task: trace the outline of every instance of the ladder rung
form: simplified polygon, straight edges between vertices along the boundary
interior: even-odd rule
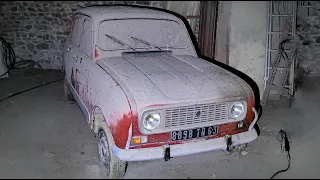
[[[289,89],[284,89],[282,93],[282,96],[289,98],[290,98],[291,95],[289,93]]]
[[[310,8],[315,7],[310,5],[308,6],[298,6],[301,7],[306,8]]]
[[[282,89],[284,89],[279,87],[279,86],[272,84],[272,89],[279,91]]]
[[[276,67],[276,69],[283,70],[281,69],[286,69],[286,67]],[[272,67],[268,67],[267,69],[272,69]]]
[[[283,51],[287,52],[291,52],[293,50],[289,49],[286,49]],[[271,49],[268,51],[278,51],[278,49]]]
[[[289,94],[289,89],[285,88],[285,86],[282,88],[276,85],[272,84],[272,89],[276,90],[277,91],[281,91],[282,89],[282,96],[289,97],[287,96],[291,96]]]
[[[271,14],[272,17],[285,17],[292,16],[292,14]]]
[[[281,31],[274,31],[270,32],[267,33],[271,34],[283,34],[283,32]],[[288,32],[287,34],[292,34],[292,32]]]
[[[282,89],[280,87],[274,84],[272,84],[272,88],[275,90],[277,90]],[[291,88],[292,88],[292,86],[286,85],[282,87],[286,88],[284,89]]]

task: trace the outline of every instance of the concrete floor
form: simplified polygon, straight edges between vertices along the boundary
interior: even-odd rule
[[[94,134],[90,132],[85,120],[84,116],[76,104],[68,104],[63,101],[63,83],[60,81],[25,93],[11,98],[0,103],[0,178],[106,178],[104,173],[98,164]],[[318,168],[320,164],[320,158],[317,154],[320,142],[320,137],[318,133],[319,124],[320,77],[303,78],[301,89],[297,93],[297,97],[290,109],[275,109],[271,107],[265,107],[262,118],[258,123],[261,129],[261,134],[258,139],[249,145],[246,150],[247,154],[239,155],[226,155],[221,151],[205,153],[175,158],[168,162],[161,160],[129,163],[128,169],[125,178],[187,178],[191,179],[198,178],[214,179],[219,178],[269,178],[277,171],[287,166],[286,155],[280,151],[280,143],[274,137],[282,127],[286,130],[291,142],[291,167],[287,172],[280,174],[275,178],[319,178]],[[12,77],[8,79],[0,79],[0,99],[14,92],[62,77],[61,73],[48,71],[43,78],[22,78]]]

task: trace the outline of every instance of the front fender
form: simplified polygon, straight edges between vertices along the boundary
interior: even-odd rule
[[[115,143],[117,147],[121,148],[125,148],[128,140],[129,135],[129,131],[131,123],[131,120],[133,116],[131,110],[130,105],[125,94],[120,87],[121,86],[116,85],[113,89],[110,94],[106,95],[109,97],[105,98],[101,98],[100,104],[99,107],[101,110],[104,116],[106,122],[108,126],[113,137]]]
[[[103,119],[106,123],[109,128],[114,140],[115,144],[120,148],[125,148],[128,138],[131,121],[133,116],[130,104],[125,93],[119,84],[114,80],[112,76],[101,68],[95,64],[91,70],[92,72],[89,77],[90,88],[89,88],[92,105],[93,108],[90,112],[93,117],[97,114],[103,115]],[[96,113],[96,108],[100,110]],[[94,127],[98,122],[94,122]],[[96,119],[93,120],[96,121]],[[93,121],[90,122],[93,123]]]

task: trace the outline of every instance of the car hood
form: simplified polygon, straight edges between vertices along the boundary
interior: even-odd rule
[[[175,56],[166,54],[159,55],[150,53],[139,53],[126,56],[108,58],[98,61],[98,64],[116,80],[128,95],[132,96],[138,106],[143,107],[149,106],[155,104],[166,104],[177,103],[185,101],[195,101],[221,99],[243,98],[247,98],[247,89],[248,87],[243,80],[226,70],[204,60],[199,58],[187,55],[179,55]]]

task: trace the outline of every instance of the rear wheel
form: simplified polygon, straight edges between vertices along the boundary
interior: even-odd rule
[[[112,145],[114,144],[111,133],[107,133],[103,130],[100,130],[97,137],[98,151],[99,160],[104,167],[105,167],[107,175],[111,178],[121,178],[125,175],[126,167],[126,162],[122,161],[113,155],[112,150]]]

